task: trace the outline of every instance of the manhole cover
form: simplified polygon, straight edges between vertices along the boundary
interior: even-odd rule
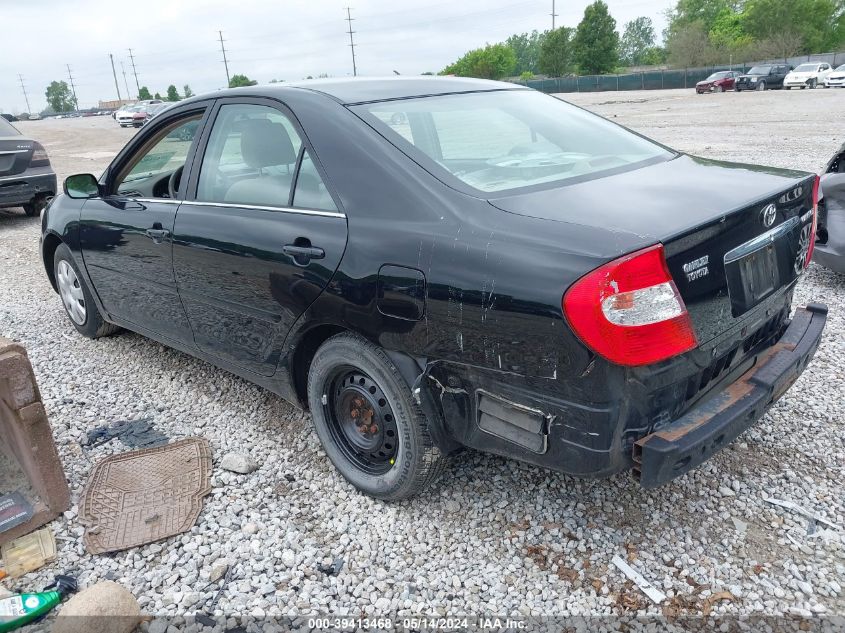
[[[84,539],[87,549],[94,554],[116,551],[156,541],[187,531],[195,522],[202,507],[202,498],[210,492],[211,452],[208,441],[202,438],[189,438],[163,446],[120,454],[106,458],[96,466],[84,489],[80,506],[80,520],[88,527]]]

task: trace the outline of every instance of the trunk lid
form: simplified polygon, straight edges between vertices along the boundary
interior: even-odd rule
[[[751,314],[763,309],[791,285],[804,268],[796,264],[807,244],[812,217],[813,175],[800,172],[706,160],[682,155],[676,159],[632,171],[557,188],[491,199],[493,205],[507,212],[606,229],[609,242],[618,231],[639,236],[643,247],[659,242],[664,244],[669,269],[690,313],[699,343],[707,343],[745,322]]]
[[[0,177],[13,176],[24,172],[29,165],[33,151],[33,141],[26,139],[21,136],[5,136],[0,138]]]

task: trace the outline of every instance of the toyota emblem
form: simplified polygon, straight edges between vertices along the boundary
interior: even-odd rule
[[[762,211],[761,216],[761,220],[765,228],[769,228],[774,224],[776,217],[777,209],[775,204],[768,204]]]

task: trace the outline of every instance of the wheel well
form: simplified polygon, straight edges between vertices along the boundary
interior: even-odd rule
[[[46,272],[54,291],[57,291],[57,286],[54,271],[54,258],[55,252],[62,241],[55,234],[48,234],[44,237],[43,248],[43,262]]]
[[[308,411],[307,381],[311,363],[318,348],[328,339],[335,335],[347,331],[343,327],[332,325],[322,325],[309,330],[301,339],[295,349],[290,367],[296,394],[302,408]]]

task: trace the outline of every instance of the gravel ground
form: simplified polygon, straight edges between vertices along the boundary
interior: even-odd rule
[[[831,308],[826,336],[809,370],[753,429],[703,467],[656,491],[641,490],[627,474],[601,481],[581,480],[497,457],[468,452],[455,458],[442,481],[427,495],[391,506],[359,495],[334,470],[319,446],[308,417],[277,397],[223,371],[132,333],[94,342],[76,336],[48,283],[38,257],[38,221],[15,211],[0,211],[0,334],[22,341],[28,348],[76,501],[95,461],[125,449],[117,440],[93,449],[81,446],[86,430],[100,424],[148,416],[171,438],[202,434],[214,449],[213,487],[197,525],[186,535],[111,556],[85,554],[75,507],[51,525],[59,540],[58,561],[8,586],[34,589],[62,570],[77,573],[83,586],[109,577],[130,589],[149,614],[172,615],[193,611],[222,614],[476,614],[591,615],[685,613],[845,615],[843,532],[818,530],[810,537],[806,518],[762,502],[767,495],[793,501],[845,528],[845,382],[841,360],[845,354],[845,278],[813,265],[798,286],[796,303],[823,299]],[[689,92],[573,94],[566,98],[677,148],[708,157],[818,170],[839,146],[833,112],[845,109],[845,90],[698,95]],[[110,118],[21,123],[47,147],[61,178],[73,171],[100,171],[133,131],[119,129]],[[657,608],[609,562],[618,553],[670,597]],[[261,466],[250,475],[235,475],[218,468],[227,451],[245,451]],[[345,562],[339,575],[326,575],[317,568],[338,558]]]

